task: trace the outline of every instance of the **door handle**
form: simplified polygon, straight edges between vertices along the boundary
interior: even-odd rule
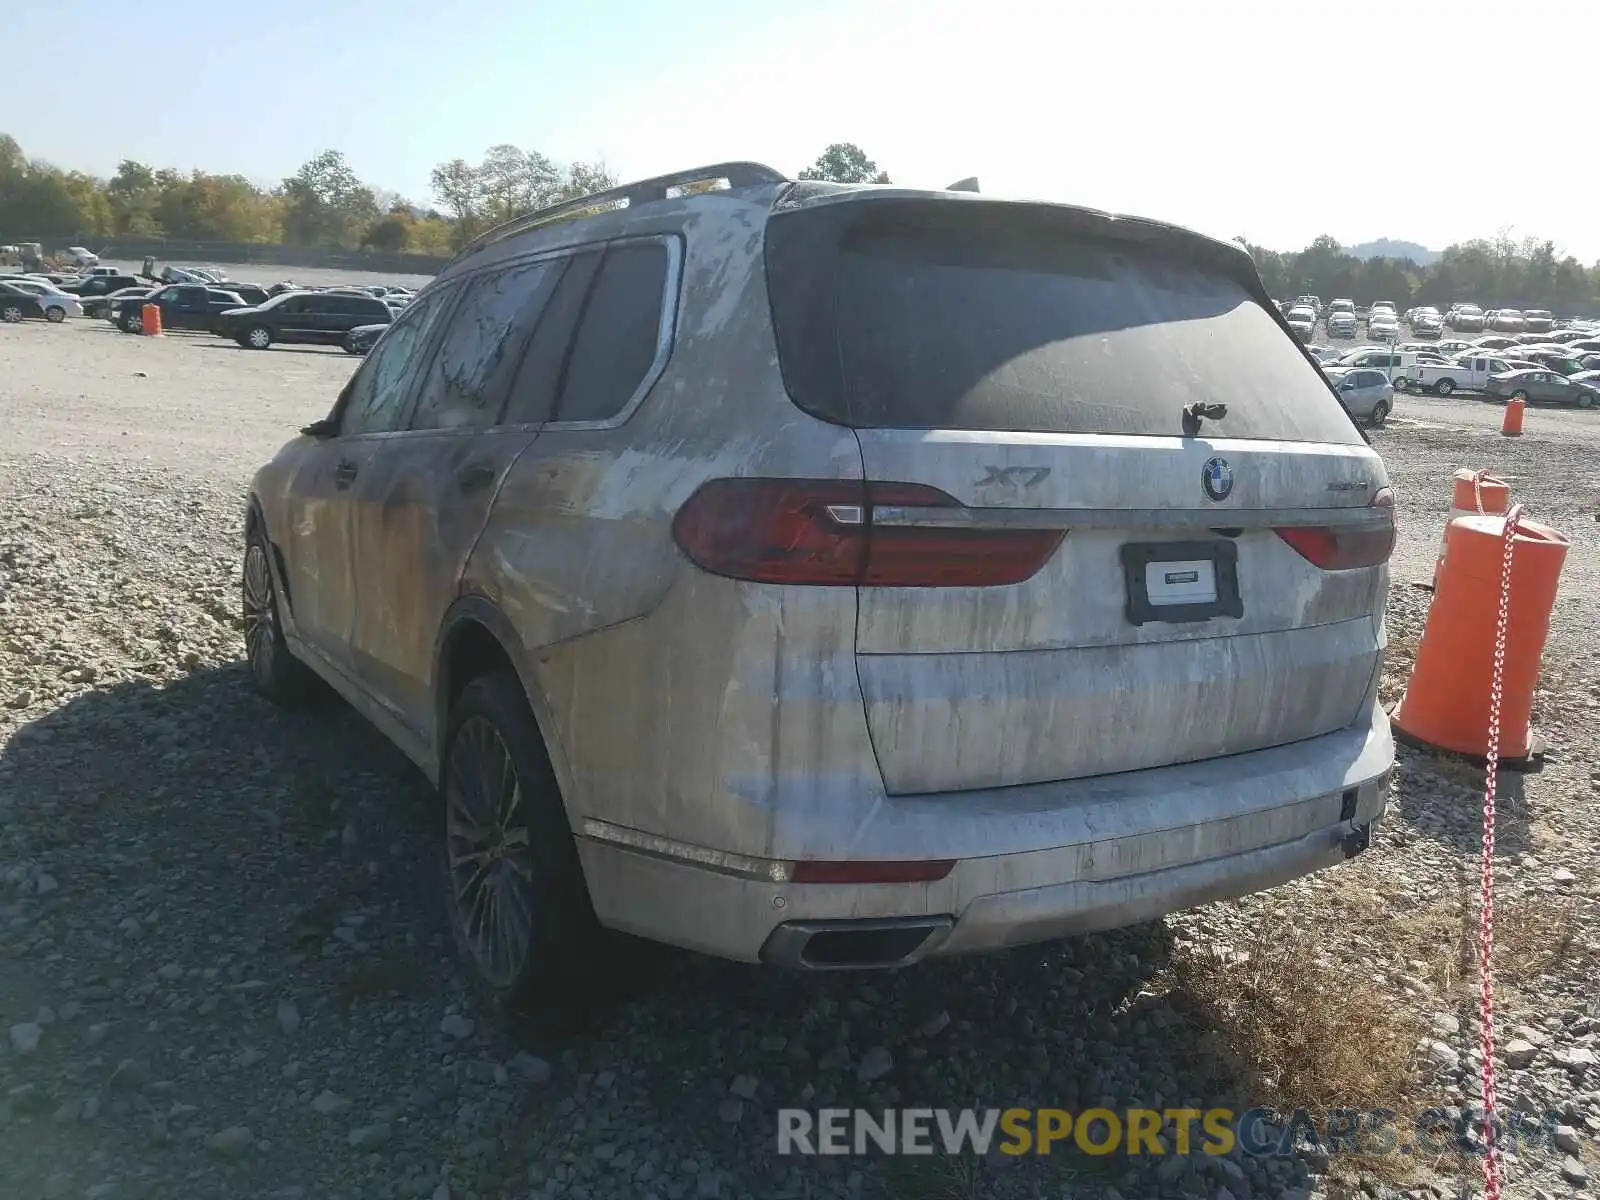
[[[487,486],[497,477],[495,471],[487,465],[481,464],[471,464],[461,469],[456,476],[460,489],[465,492],[472,492]]]
[[[357,477],[358,469],[355,463],[347,459],[341,459],[335,468],[334,479],[336,488],[342,490],[348,488]]]

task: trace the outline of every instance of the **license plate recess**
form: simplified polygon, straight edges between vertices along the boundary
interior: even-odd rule
[[[1191,623],[1222,617],[1242,618],[1243,610],[1239,587],[1236,544],[1227,538],[1201,541],[1165,542],[1135,542],[1123,544],[1120,552],[1124,571],[1127,619],[1136,627],[1149,623]]]

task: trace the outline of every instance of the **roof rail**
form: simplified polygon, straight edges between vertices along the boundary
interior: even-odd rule
[[[567,200],[517,216],[488,230],[469,241],[452,260],[452,264],[491,244],[518,233],[577,214],[601,205],[623,203],[630,207],[666,199],[671,188],[726,179],[731,188],[790,182],[785,175],[767,166],[753,162],[735,161],[695,168],[649,178]]]

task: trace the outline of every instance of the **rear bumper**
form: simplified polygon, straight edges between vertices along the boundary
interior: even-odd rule
[[[1374,704],[1368,724],[1286,746],[1226,758],[1065,783],[878,801],[858,832],[859,858],[956,858],[951,874],[934,883],[846,885],[781,882],[698,860],[676,850],[627,844],[615,831],[578,839],[590,892],[601,921],[611,927],[721,957],[808,969],[890,968],[928,957],[994,950],[1152,920],[1175,910],[1268,888],[1343,861],[1367,846],[1373,824],[1384,814],[1394,751],[1387,718]]]

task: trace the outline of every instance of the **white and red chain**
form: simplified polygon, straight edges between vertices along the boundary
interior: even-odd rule
[[[1503,540],[1504,544],[1490,692],[1481,853],[1481,888],[1479,944],[1481,1046],[1483,1059],[1481,1092],[1484,1148],[1483,1165],[1485,1200],[1501,1200],[1500,1161],[1496,1127],[1495,1048],[1493,993],[1493,868],[1497,789],[1500,754],[1502,693],[1508,631],[1515,540],[1523,506],[1512,504],[1504,519]]]

